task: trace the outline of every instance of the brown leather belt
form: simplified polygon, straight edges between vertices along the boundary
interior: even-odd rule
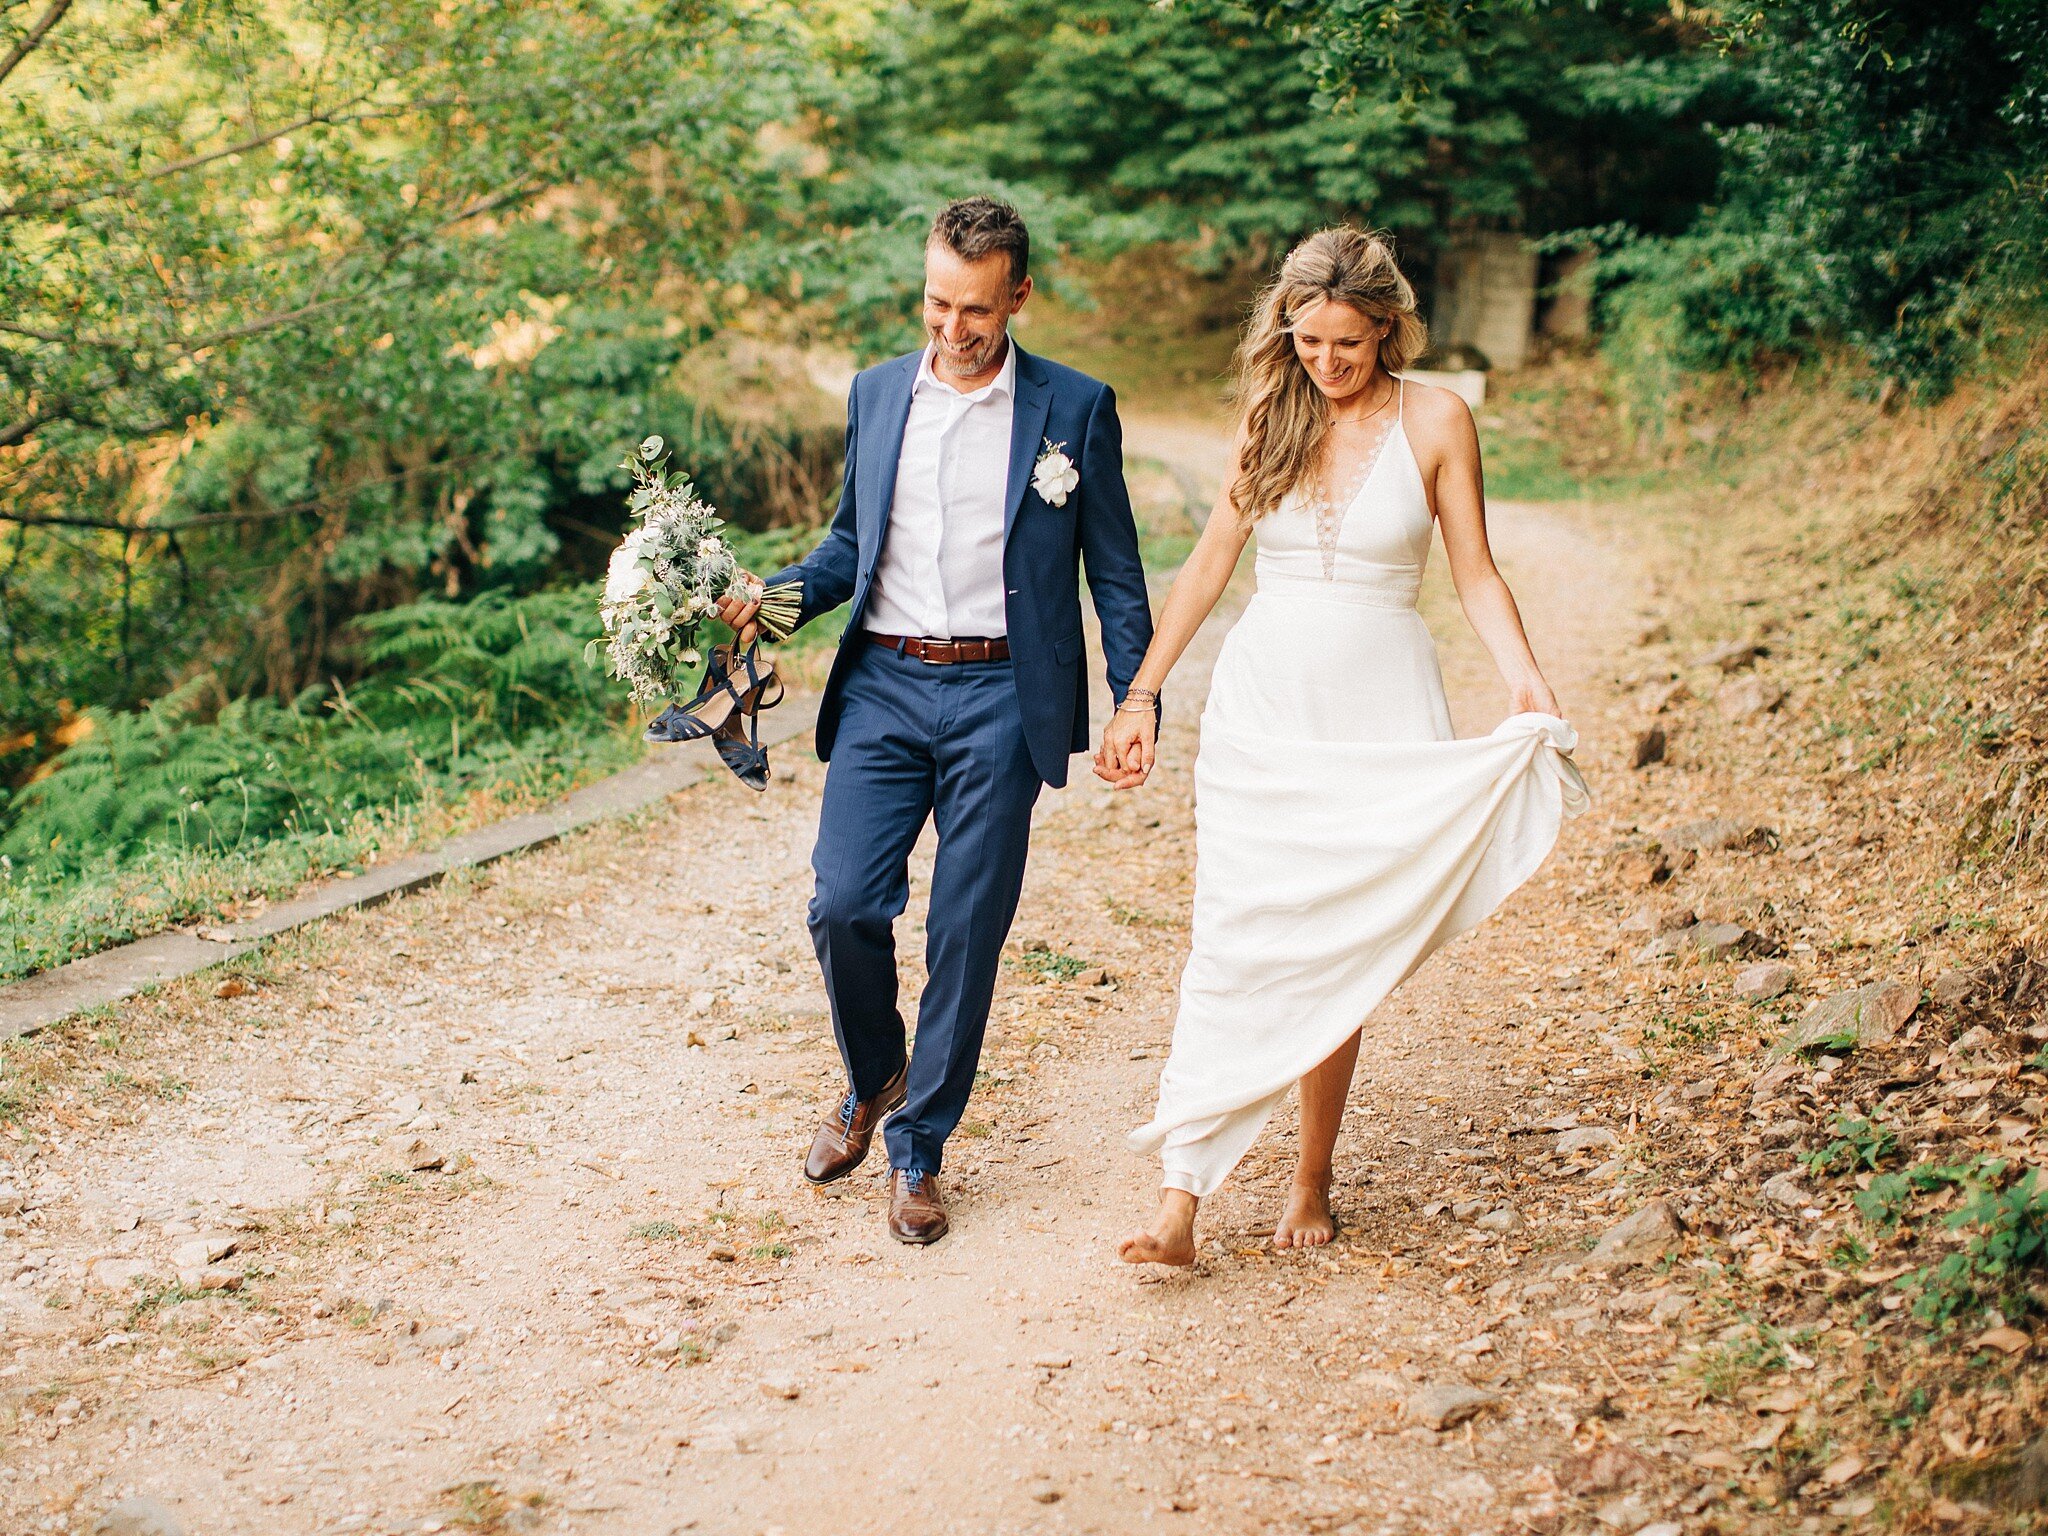
[[[897,636],[868,632],[868,639],[873,643],[931,664],[948,664],[963,662],[1003,661],[1010,658],[1010,649],[1006,638],[933,639]]]

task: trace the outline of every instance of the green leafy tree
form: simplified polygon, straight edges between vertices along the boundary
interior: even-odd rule
[[[1777,258],[1770,282],[1792,335],[1844,340],[1862,351],[1882,374],[1941,389],[1973,344],[2018,322],[2035,326],[2048,266],[2048,27],[2032,0],[1983,0],[1960,4],[1866,0],[1774,0],[1737,7],[1728,17],[1730,46],[1740,48],[1773,115],[1731,135],[1719,204],[1702,222],[1697,237],[1709,255],[1745,241]]]
[[[1741,81],[1697,45],[1704,34],[1660,3],[1516,5],[1263,5],[1233,0],[1083,0],[933,0],[878,9],[875,25],[839,40],[836,62],[842,96],[819,133],[833,167],[817,201],[834,235],[822,253],[846,264],[834,288],[874,322],[907,298],[901,272],[911,272],[927,208],[941,193],[1000,186],[1062,245],[1095,255],[1135,241],[1169,241],[1197,268],[1264,268],[1305,232],[1335,221],[1367,221],[1399,233],[1411,267],[1427,281],[1432,252],[1463,225],[1545,232],[1619,220],[1659,232],[1682,229],[1712,185],[1715,153],[1701,120],[1741,92]]]
[[[1269,254],[1273,246],[1326,222],[1369,210],[1379,221],[1410,227],[1424,222],[1432,138],[1511,132],[1500,125],[1461,123],[1439,109],[1405,112],[1389,101],[1363,98],[1322,110],[1298,47],[1228,0],[1186,0],[1165,8],[1136,0],[1097,0],[1081,5],[951,0],[927,8],[896,69],[887,128],[898,142],[950,158],[979,161],[1007,180],[1036,180],[1099,205],[1147,214],[1159,234],[1223,255]],[[1465,204],[1484,208],[1500,190],[1474,181],[1454,194]]]
[[[1689,221],[1712,186],[1717,157],[1706,123],[1748,116],[1751,94],[1747,78],[1707,47],[1712,35],[1691,10],[1658,0],[1289,0],[1252,0],[1248,8],[1303,49],[1302,63],[1332,111],[1365,99],[1384,100],[1411,114],[1431,110],[1467,130],[1435,144],[1435,175],[1445,188],[1493,187],[1479,214],[1539,235],[1622,219],[1640,228],[1675,231]],[[1442,197],[1433,210],[1442,221],[1454,222],[1474,211]]]
[[[434,590],[445,596],[540,579],[582,502],[610,496],[623,446],[657,424],[683,444],[719,433],[669,382],[682,351],[718,320],[724,260],[777,161],[759,143],[763,124],[792,113],[790,40],[733,0],[564,0],[544,6],[391,0],[58,0],[0,9],[0,724],[47,733],[61,704],[123,706],[163,691],[198,666],[222,669],[231,695],[253,687],[287,698],[340,661],[334,643],[349,616]]]
[[[1645,45],[1561,71],[1561,99],[1623,158],[1641,147],[1598,116],[1623,106],[1692,115],[1713,127],[1721,150],[1711,188],[1686,179],[1662,218],[1644,218],[1640,192],[1584,217],[1611,249],[1599,274],[1622,360],[1635,371],[1753,366],[1825,345],[1848,345],[1889,378],[1938,391],[1975,350],[2037,329],[2048,276],[2048,33],[2035,0],[1759,0],[1658,20],[1653,6],[1602,5],[1589,23],[1541,0],[1273,0],[1259,9],[1271,21],[1296,28],[1326,89],[1336,97],[1392,77],[1413,97],[1432,92],[1436,54],[1448,50],[1475,59],[1474,79],[1497,83],[1516,55],[1608,17],[1622,35],[1669,36],[1679,53]],[[1558,207],[1531,227],[1569,228],[1569,209]],[[1548,197],[1564,184],[1554,162],[1539,179]]]

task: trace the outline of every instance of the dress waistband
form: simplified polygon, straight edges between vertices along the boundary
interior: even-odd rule
[[[1285,572],[1261,561],[1256,568],[1257,592],[1313,598],[1388,609],[1415,609],[1422,578],[1419,571],[1397,567],[1373,567],[1362,571],[1355,567],[1333,579]]]

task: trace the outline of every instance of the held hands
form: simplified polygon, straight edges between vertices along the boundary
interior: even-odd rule
[[[1104,730],[1102,741],[1094,760],[1094,770],[1098,777],[1120,790],[1138,787],[1145,782],[1156,760],[1157,714],[1154,708],[1119,708],[1113,713]]]

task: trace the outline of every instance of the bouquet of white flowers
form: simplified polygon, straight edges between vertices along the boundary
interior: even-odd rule
[[[663,438],[650,435],[626,463],[635,481],[628,505],[637,523],[610,559],[600,610],[605,637],[591,642],[585,657],[593,662],[601,645],[611,674],[625,681],[635,699],[646,701],[683,694],[683,677],[702,660],[695,642],[698,624],[714,614],[721,598],[754,596],[729,543],[717,532],[724,522],[699,494],[686,474],[668,472]],[[801,592],[797,583],[783,583],[760,592],[759,622],[770,638],[783,639],[797,627]]]

